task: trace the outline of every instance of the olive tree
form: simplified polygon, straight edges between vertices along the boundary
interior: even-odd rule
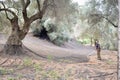
[[[28,32],[31,24],[32,23],[38,19],[42,19],[42,18],[46,11],[48,6],[48,1],[50,0],[44,0],[42,4],[42,6],[39,0],[36,0],[37,10],[38,8],[37,13],[36,11],[33,15],[29,15],[28,17],[28,9],[31,3],[31,0],[19,0],[21,1],[17,0],[19,1],[15,0],[11,0],[12,1],[15,3],[19,2],[20,4],[21,2],[21,7],[20,9],[22,13],[22,15],[21,15],[23,19],[23,25],[20,25],[19,22],[19,15],[17,15],[15,8],[16,7],[12,7],[14,8],[14,10],[9,8],[8,6],[7,8],[7,4],[9,3],[5,3],[10,0],[3,0],[5,1],[1,2],[3,1],[0,2],[2,5],[0,9],[0,12],[3,12],[4,11],[6,16],[9,21],[10,21],[12,30],[10,35],[4,47],[5,54],[6,53],[11,55],[12,54],[19,54],[24,53],[22,46],[22,40],[24,39]]]

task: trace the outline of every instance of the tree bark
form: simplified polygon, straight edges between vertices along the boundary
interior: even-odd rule
[[[6,54],[13,55],[19,55],[24,53],[24,51],[22,47],[22,42],[19,37],[20,36],[16,35],[13,31],[12,33],[9,37],[4,47],[4,51]]]
[[[93,43],[93,38],[91,37],[90,41],[91,39],[91,47]]]
[[[8,39],[4,47],[4,50],[3,51],[7,54],[12,55],[16,55],[14,54],[19,55],[23,53],[24,53],[24,51],[22,47],[22,40],[20,38],[20,31],[21,33],[18,23],[18,18],[15,18],[11,19],[12,30],[11,34]]]

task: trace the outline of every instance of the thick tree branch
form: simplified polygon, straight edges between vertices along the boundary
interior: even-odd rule
[[[12,30],[16,29],[15,28],[19,30],[20,30],[18,23],[18,17],[15,13],[15,12],[5,7],[4,3],[2,3],[2,4],[4,8],[0,9],[0,12],[5,11],[6,16],[9,21],[10,21],[12,26]],[[11,13],[13,16],[14,17],[10,19],[8,16],[7,12]]]
[[[42,10],[38,9],[41,11],[39,11],[35,14],[30,17],[27,21],[27,22],[24,23],[23,28],[20,33],[19,36],[20,34],[20,38],[21,40],[24,39],[25,36],[29,30],[29,27],[32,22],[38,19],[42,19],[43,16],[47,8],[47,4],[48,0],[44,0],[43,7],[43,9]],[[38,8],[40,8],[40,4],[38,4]],[[24,17],[26,17],[25,15]],[[28,5],[29,5],[29,4],[28,3]],[[27,7],[26,6],[26,8],[27,8]]]
[[[103,16],[104,20],[105,19],[111,24],[115,27],[117,28],[118,26],[113,23],[112,21],[107,18]]]
[[[26,8],[27,10],[27,8],[30,4],[30,0],[27,0],[26,4],[24,0],[22,0],[23,8],[23,12],[22,10],[24,21],[27,21],[28,19],[27,12]]]
[[[14,17],[17,17],[17,15],[11,10],[5,7],[5,5],[1,0],[0,2],[3,6],[5,8],[0,8],[0,13],[1,11],[5,11],[5,12],[7,19],[11,20],[8,16],[7,12],[11,13]]]
[[[43,14],[42,16],[41,12],[39,12],[34,15],[30,17],[30,23],[31,23],[36,20],[38,19],[42,19]]]
[[[41,11],[40,7],[41,9],[40,2],[39,0],[38,0],[36,0],[38,7],[39,12]]]
[[[9,9],[5,8],[1,9],[0,8],[0,13],[2,11],[6,11],[10,13],[15,17],[17,17],[17,16],[14,12]]]
[[[44,15],[46,10],[48,6],[48,4],[47,6],[48,0],[44,0],[43,6],[42,10],[41,10],[32,16],[30,18],[30,22],[28,23],[31,23],[36,20],[38,19],[42,19],[43,15]]]
[[[42,11],[42,15],[46,13],[45,12],[48,6],[47,3],[48,5],[48,0],[45,0],[43,4],[43,7],[41,13]]]
[[[7,12],[5,10],[6,18],[9,20],[11,20],[8,16]],[[0,2],[3,6],[5,8],[6,8],[3,2]]]
[[[101,14],[91,14],[91,16],[97,16],[99,18],[104,18],[106,20],[115,27],[117,28],[119,26],[116,25],[110,20],[106,17]]]

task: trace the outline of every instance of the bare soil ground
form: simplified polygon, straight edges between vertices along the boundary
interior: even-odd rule
[[[26,54],[18,56],[14,55],[15,56],[10,56],[3,54],[5,53],[0,53],[0,80],[117,80],[117,52],[115,51],[102,50],[101,55],[102,53],[102,59],[101,61],[97,60],[95,52],[93,49],[94,48],[88,47],[74,48],[74,49],[70,47],[65,48],[61,48],[50,43],[44,40],[39,40],[35,38],[34,37],[35,42],[34,40],[33,42],[33,37],[27,36],[30,39],[26,38],[26,41],[24,41],[24,42],[29,49],[32,49],[35,53],[32,52],[28,50],[26,50]],[[80,55],[85,55],[89,58],[88,62],[82,62],[78,60],[80,59],[84,59],[84,57],[83,56],[81,57],[75,57],[79,54]],[[0,45],[0,50],[2,50],[3,46],[4,45]],[[1,44],[3,42],[4,44],[5,40],[0,40]],[[41,54],[44,55],[44,54],[46,55],[44,59],[43,55],[41,58]],[[58,57],[54,59],[53,57]],[[73,58],[74,53],[76,56],[74,56]],[[72,47],[74,47],[73,45],[72,43]],[[34,45],[31,44],[35,43],[34,44]],[[52,56],[50,55],[51,53],[52,55]],[[41,45],[42,47],[39,46]],[[67,55],[67,60],[66,58]],[[59,58],[61,59],[56,59]],[[68,52],[68,56],[67,54]],[[70,57],[71,55],[72,57]],[[58,54],[55,54],[56,53]]]
[[[0,80],[117,80],[117,60],[117,53],[114,51],[102,51],[102,60],[100,61],[96,59],[96,55],[92,55],[88,57],[90,58],[89,62],[79,63],[72,62],[68,60],[55,61],[48,57],[48,59],[42,58],[35,55],[29,52],[28,51],[25,55],[17,56],[10,56],[1,54],[0,59]]]

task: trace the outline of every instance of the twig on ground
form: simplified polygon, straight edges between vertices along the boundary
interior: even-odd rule
[[[0,64],[1,65],[2,65],[8,61],[9,59],[8,57],[6,60],[1,63]]]
[[[103,76],[107,76],[112,75],[118,72],[114,72],[112,73],[106,73],[101,75],[91,76],[89,78],[99,77]]]
[[[16,62],[17,58],[14,58],[16,59],[12,61],[10,65],[10,66],[14,64]]]

